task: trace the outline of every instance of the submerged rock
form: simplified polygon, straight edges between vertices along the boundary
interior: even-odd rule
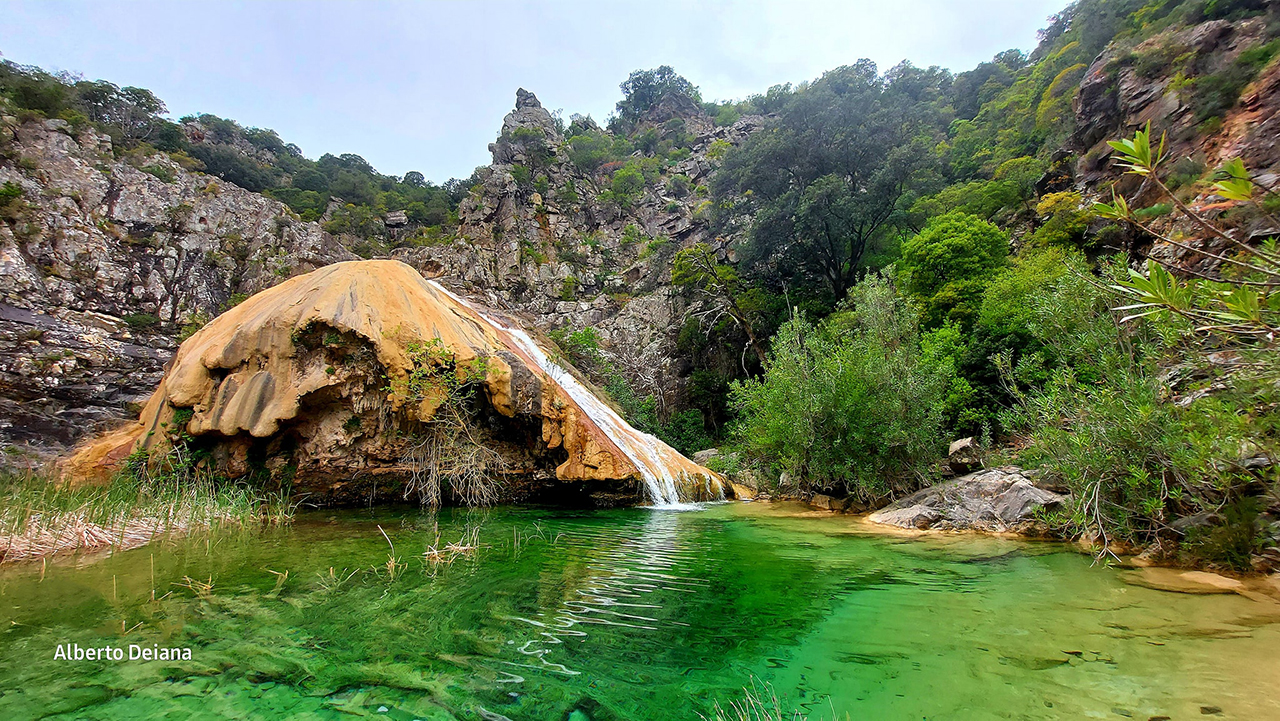
[[[250,298],[207,325],[183,343],[137,423],[104,436],[82,448],[64,467],[73,478],[103,477],[137,449],[164,450],[183,432],[205,451],[218,472],[235,477],[260,469],[312,492],[339,497],[366,493],[369,480],[412,484],[442,464],[466,471],[478,464],[502,478],[499,495],[484,500],[521,500],[541,496],[558,482],[595,481],[614,504],[620,494],[660,504],[722,497],[720,478],[653,437],[632,428],[570,372],[550,361],[537,343],[514,320],[468,303],[399,261],[340,262],[294,278]],[[446,418],[452,393],[463,387],[470,389],[465,410]],[[471,456],[458,454],[458,437]]]
[[[1033,514],[1040,508],[1063,503],[1065,497],[1037,487],[1018,468],[1007,467],[975,473],[927,488],[900,500],[870,515],[868,519],[875,523],[913,529],[962,530],[978,530],[992,532],[1025,532],[1034,528]]]

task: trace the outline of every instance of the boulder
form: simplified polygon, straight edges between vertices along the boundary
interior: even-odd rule
[[[921,490],[870,515],[869,520],[875,523],[906,528],[949,530],[975,530],[991,532],[1028,532],[1036,529],[1033,517],[1035,510],[1060,504],[1066,500],[1064,496],[1037,487],[1017,468],[1005,467],[971,474]]]
[[[954,441],[950,444],[948,452],[948,464],[953,473],[961,475],[978,470],[982,465],[978,444],[972,436]]]
[[[870,518],[873,522],[910,529],[928,529],[942,517],[941,512],[934,508],[919,504],[915,504],[899,508],[888,507],[874,514]]]
[[[836,512],[843,512],[849,507],[849,499],[843,498],[837,498],[823,494],[815,494],[809,501],[810,504],[821,509]]]
[[[711,448],[695,452],[692,456],[692,459],[698,464],[705,465],[713,459],[720,457],[722,455],[719,449]]]

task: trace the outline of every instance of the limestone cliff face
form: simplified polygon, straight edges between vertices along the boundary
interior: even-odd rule
[[[401,486],[415,473],[413,452],[430,439],[451,389],[472,379],[482,391],[455,417],[465,419],[467,439],[498,454],[503,494],[490,500],[525,498],[558,481],[606,481],[610,488],[658,503],[720,496],[717,476],[656,440],[632,429],[568,372],[554,364],[514,319],[476,306],[393,260],[337,263],[288,280],[241,303],[185,340],[137,422],[84,447],[66,466],[72,478],[102,477],[136,449],[164,450],[178,434],[189,434],[193,445],[207,450],[218,472],[234,476],[252,472],[254,464],[320,497],[342,497],[373,482]]]
[[[151,393],[184,330],[218,314],[241,296],[266,288],[296,273],[355,257],[316,225],[299,222],[286,206],[207,175],[185,171],[164,154],[114,159],[109,138],[89,130],[75,136],[62,120],[25,122],[10,116],[0,119],[0,144],[9,162],[0,163],[0,185],[11,182],[23,192],[0,225],[0,440],[19,447],[61,448],[93,430],[119,422]]]

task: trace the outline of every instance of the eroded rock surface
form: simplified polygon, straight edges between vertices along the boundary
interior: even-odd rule
[[[536,493],[538,485],[582,481],[609,482],[609,490],[660,503],[722,496],[718,476],[653,438],[632,429],[568,371],[550,362],[515,320],[471,304],[398,261],[341,262],[289,280],[248,299],[210,323],[184,342],[137,422],[85,446],[65,467],[73,477],[103,476],[136,449],[162,450],[181,432],[208,450],[219,471],[234,477],[252,472],[257,464],[274,478],[285,473],[292,482],[313,492],[341,497],[362,478],[401,482],[418,470],[415,453],[446,400],[435,381],[414,387],[412,378],[472,378],[482,391],[467,410],[467,437],[497,453],[509,498]]]
[[[1002,533],[1007,532],[1029,532],[1035,529],[1034,513],[1041,508],[1065,502],[1065,497],[1037,487],[1016,468],[1006,467],[975,473],[927,488],[900,500],[870,515],[867,519],[875,523],[910,529],[973,530]]]
[[[0,119],[0,144],[17,162],[0,164],[0,184],[11,183],[22,190],[21,210],[0,225],[0,443],[13,451],[26,447],[55,452],[94,432],[133,416],[157,384],[186,327],[195,327],[241,298],[302,272],[356,257],[315,223],[302,223],[285,205],[208,175],[186,171],[162,152],[143,157],[115,158],[109,136],[89,130],[74,135],[62,120],[24,122],[7,115]]]

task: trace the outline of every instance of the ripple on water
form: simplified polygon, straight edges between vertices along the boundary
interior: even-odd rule
[[[1276,614],[1265,604],[1233,595],[1191,596],[1137,586],[1062,546],[968,537],[877,537],[845,517],[803,515],[761,504],[729,504],[685,512],[642,509],[578,513],[500,509],[485,514],[397,512],[303,515],[292,529],[244,539],[222,538],[141,549],[80,567],[55,563],[41,580],[38,570],[6,569],[0,581],[0,719],[49,715],[109,719],[178,715],[347,718],[387,708],[392,718],[476,718],[480,708],[514,719],[697,718],[753,682],[768,683],[794,707],[860,718],[1108,718],[1117,716],[1199,718],[1201,706],[1222,708],[1220,718],[1279,719]],[[126,643],[134,639],[194,646],[194,663],[103,666],[53,664],[49,659],[55,642]],[[479,526],[482,549],[447,566],[433,568],[416,555],[437,537],[451,541]],[[385,571],[389,548],[376,526],[388,533],[405,568],[392,577]],[[212,578],[214,593],[197,599],[182,578]],[[279,589],[273,572],[290,574]]]

